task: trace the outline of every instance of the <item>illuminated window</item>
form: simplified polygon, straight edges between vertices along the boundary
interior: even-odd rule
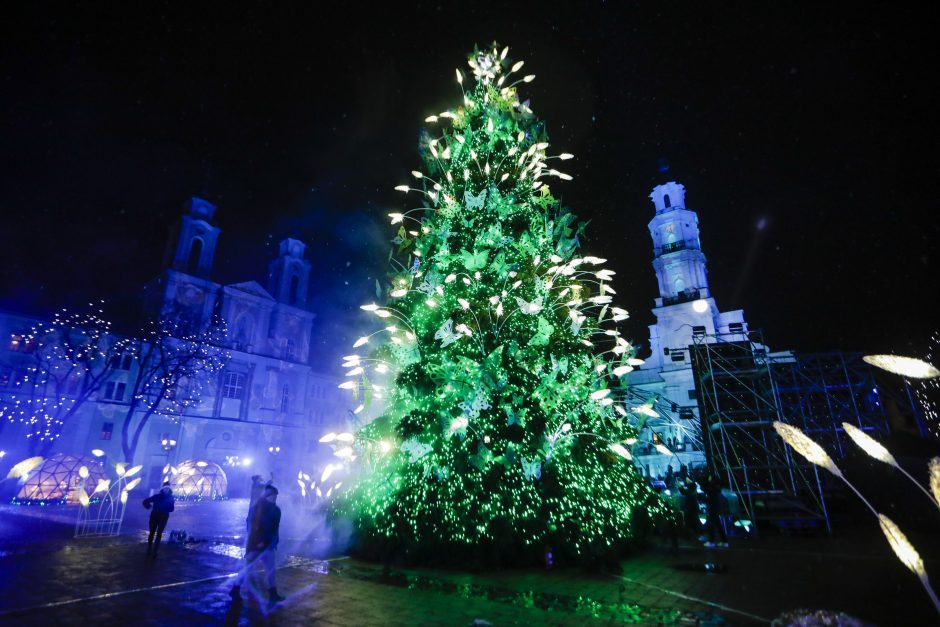
[[[10,339],[8,346],[8,350],[19,352],[25,348],[26,339],[24,334],[20,333],[12,333]]]
[[[223,387],[223,396],[226,398],[239,400],[243,398],[244,390],[244,380],[245,378],[243,374],[234,372],[226,372]]]

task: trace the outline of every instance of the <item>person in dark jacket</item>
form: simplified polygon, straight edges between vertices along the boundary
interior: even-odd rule
[[[260,475],[252,475],[251,480],[248,514],[246,518],[246,530],[250,531],[255,504],[262,498],[266,487],[272,485],[273,481],[273,476],[265,483]]]
[[[285,599],[278,594],[276,587],[276,549],[279,539],[279,527],[281,516],[281,510],[276,504],[278,489],[272,485],[266,485],[263,495],[254,505],[251,517],[245,556],[245,566],[238,574],[230,594],[235,602],[241,600],[241,585],[250,572],[256,569],[259,563],[263,566],[269,601],[273,604]]]
[[[168,522],[169,515],[175,509],[173,496],[169,481],[165,481],[160,491],[144,500],[143,504],[146,509],[152,509],[149,521],[149,532],[147,554],[155,558],[162,539],[163,532]],[[156,534],[156,543],[153,542]]]
[[[677,485],[682,498],[682,510],[686,528],[691,536],[695,539],[698,535],[700,530],[699,509],[698,497],[697,493],[698,487],[695,481],[691,477],[687,477]]]
[[[706,525],[708,536],[708,541],[705,545],[710,548],[715,546],[728,547],[727,537],[721,522],[722,504],[722,492],[721,483],[716,475],[711,472],[709,472],[703,486],[706,497],[707,514]],[[716,535],[718,542],[716,546]]]

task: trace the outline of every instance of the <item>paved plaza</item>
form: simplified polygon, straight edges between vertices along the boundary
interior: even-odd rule
[[[324,529],[316,520],[287,515],[279,554],[278,589],[288,600],[272,608],[246,585],[244,602],[234,605],[229,595],[231,576],[238,570],[246,501],[179,504],[167,531],[183,529],[198,541],[166,543],[156,561],[144,556],[145,510],[130,507],[121,537],[71,540],[70,510],[3,506],[0,512],[0,624],[19,625],[489,625],[599,625],[604,624],[765,625],[784,612],[800,608],[840,610],[874,625],[936,624],[936,616],[915,577],[898,563],[875,529],[856,529],[835,538],[765,536],[760,539],[733,541],[729,549],[708,549],[685,543],[676,551],[658,543],[622,563],[622,575],[591,574],[575,569],[468,572],[395,568],[385,573],[380,565],[349,558],[322,540]],[[936,553],[925,555],[928,573],[938,561]]]

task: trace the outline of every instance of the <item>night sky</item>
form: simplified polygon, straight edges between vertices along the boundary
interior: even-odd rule
[[[384,214],[405,206],[406,197],[394,190],[419,163],[417,141],[423,118],[459,102],[453,73],[476,43],[500,42],[538,78],[520,93],[547,124],[554,152],[571,151],[578,158],[566,164],[576,180],[552,187],[589,225],[585,251],[611,259],[620,304],[633,312],[627,335],[645,344],[656,290],[647,224],[654,212],[648,195],[653,185],[674,179],[686,185],[688,207],[698,212],[712,291],[721,310],[744,308],[747,321],[773,349],[886,351],[922,355],[937,324],[931,301],[937,288],[937,103],[934,71],[927,64],[935,50],[936,24],[914,9],[883,6],[873,13],[814,5],[798,7],[645,2],[638,6],[591,1],[553,10],[549,3],[500,5],[414,3],[413,8],[375,10],[345,2],[341,11],[321,3],[296,3],[305,9],[274,8],[281,3],[204,5],[147,2],[134,9],[32,7],[0,16],[0,308],[34,314],[106,297],[119,318],[134,309],[143,283],[160,273],[168,229],[189,195],[202,195],[218,204],[217,222],[223,229],[213,278],[225,282],[263,280],[279,239],[290,235],[308,243],[319,340],[328,352],[345,350],[364,317],[355,306],[374,299],[374,279],[383,273],[392,231]]]

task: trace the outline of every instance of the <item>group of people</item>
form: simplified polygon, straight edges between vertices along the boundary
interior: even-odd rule
[[[686,531],[691,538],[702,540],[706,547],[728,547],[728,540],[721,517],[726,507],[721,482],[715,473],[709,471],[698,480],[683,465],[677,474],[670,466],[662,481],[671,496],[674,504],[681,513]],[[706,514],[704,528],[701,521],[701,503],[699,493],[700,486],[703,494]]]
[[[245,565],[237,575],[230,594],[234,602],[241,602],[241,587],[247,577],[260,566],[264,571],[264,577],[269,602],[273,604],[285,600],[276,589],[276,549],[278,544],[281,511],[277,504],[278,489],[272,484],[273,478],[265,482],[258,474],[252,477],[249,508],[246,520],[247,538],[245,548]],[[174,499],[170,484],[167,480],[159,492],[143,500],[144,507],[151,510],[147,551],[148,556],[155,558],[160,546],[164,530],[168,522],[169,514],[175,510]]]

